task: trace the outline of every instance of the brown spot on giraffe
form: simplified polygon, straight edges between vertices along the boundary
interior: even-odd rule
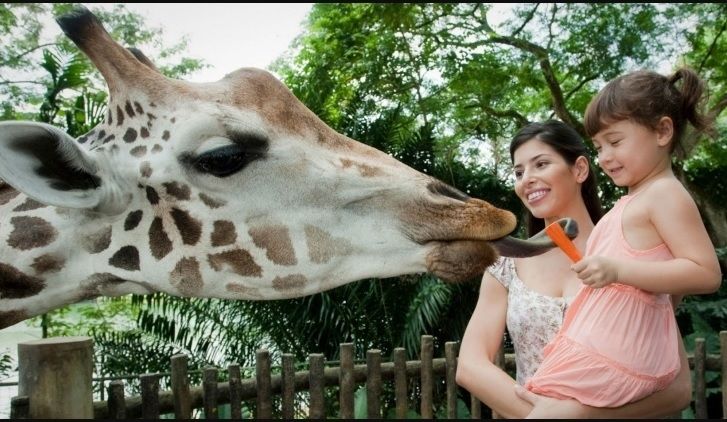
[[[107,143],[115,139],[115,135],[112,134],[108,136],[103,140],[103,144]]]
[[[45,281],[39,278],[27,275],[11,265],[0,263],[0,299],[18,299],[33,296],[39,293],[45,286]]]
[[[218,220],[213,223],[213,231],[211,235],[211,242],[212,246],[223,246],[227,245],[234,244],[237,238],[235,226],[232,222],[224,220]]]
[[[65,264],[65,259],[49,254],[45,254],[35,258],[33,264],[30,266],[35,270],[37,275],[42,275],[46,273],[53,273],[57,272],[61,270]]]
[[[123,123],[124,119],[124,115],[122,110],[120,106],[117,106],[117,122],[116,126],[121,126]]]
[[[27,198],[26,201],[14,208],[13,211],[19,212],[20,211],[28,211],[41,208],[46,207],[47,205],[34,200],[30,198]]]
[[[219,208],[227,204],[226,203],[225,201],[215,199],[203,193],[199,193],[199,197],[205,205],[212,209],[214,209]]]
[[[0,311],[0,329],[8,327],[13,325],[21,321],[25,320],[29,318],[27,312],[20,310],[13,310],[9,311]]]
[[[148,129],[145,127],[141,127],[139,133],[142,139],[143,138],[148,138],[150,134]]]
[[[351,253],[353,249],[351,243],[346,239],[332,237],[327,231],[311,225],[305,225],[306,241],[310,260],[315,263],[327,263],[333,256],[345,256]]]
[[[149,186],[146,186],[145,189],[147,198],[151,205],[155,205],[158,204],[160,199],[158,194],[155,189]]]
[[[133,246],[129,245],[121,248],[109,259],[109,264],[115,267],[130,271],[136,271],[140,270],[140,258],[138,249]]]
[[[191,196],[191,189],[186,185],[175,181],[173,182],[164,183],[163,186],[165,187],[167,194],[168,194],[179,200],[189,200]]]
[[[109,247],[111,240],[112,229],[110,225],[101,230],[85,237],[82,241],[82,245],[87,252],[93,254],[101,252],[105,250]]]
[[[126,113],[130,118],[135,116],[135,112],[134,111],[131,103],[127,100],[125,104],[125,109]]]
[[[168,130],[164,130],[162,134],[162,138],[164,141],[168,141],[170,137],[170,132]]]
[[[193,296],[199,292],[204,285],[198,262],[195,258],[191,257],[187,258],[182,258],[176,265],[170,274],[170,283],[178,289],[183,296]]]
[[[126,218],[124,224],[124,231],[128,231],[132,230],[137,227],[141,220],[143,216],[143,210],[136,210],[129,213]]]
[[[132,128],[128,128],[124,135],[123,136],[123,140],[128,143],[131,143],[135,141],[137,137],[137,134],[136,130]]]
[[[170,213],[175,224],[182,238],[183,243],[189,245],[196,245],[201,236],[202,225],[200,221],[190,216],[189,212],[173,207]]]
[[[212,268],[216,271],[231,271],[241,276],[256,277],[262,277],[262,271],[261,267],[257,265],[251,255],[245,250],[237,249],[220,253],[208,255],[208,260]]]
[[[238,283],[228,283],[225,287],[227,291],[233,292],[234,293],[238,293],[250,298],[263,298],[258,289],[245,286]]]
[[[54,241],[58,234],[57,230],[49,223],[41,218],[37,217],[17,216],[19,217],[12,217],[10,221],[14,228],[7,240],[7,244],[12,247],[21,250],[27,250],[48,245]]]
[[[287,227],[279,225],[269,225],[271,226],[255,227],[250,228],[248,232],[256,246],[266,250],[266,256],[273,262],[280,265],[296,265],[297,261]]]
[[[298,290],[303,288],[307,282],[307,278],[300,274],[294,274],[289,276],[281,277],[277,277],[273,280],[272,284],[274,289],[279,291]]]
[[[163,227],[163,220],[159,217],[155,217],[149,229],[149,243],[152,254],[157,260],[159,260],[166,256],[171,251],[173,246],[172,243]]]
[[[348,168],[353,166],[357,168],[361,176],[366,177],[371,177],[378,176],[384,174],[380,168],[357,162],[347,159],[340,159],[344,169]]]
[[[142,145],[140,145],[133,148],[129,151],[131,155],[136,157],[140,157],[144,156],[147,152],[147,147]]]
[[[151,175],[153,171],[149,162],[147,161],[143,161],[145,162],[140,163],[140,175],[145,178],[149,178]]]
[[[161,152],[163,149],[160,145],[156,144],[152,147],[151,152],[155,154]]]
[[[19,195],[20,192],[16,190],[6,183],[0,180],[0,205],[4,205],[14,198]]]

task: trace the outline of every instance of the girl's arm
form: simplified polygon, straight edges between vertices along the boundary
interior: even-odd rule
[[[695,203],[687,191],[677,182],[671,183],[658,183],[643,193],[650,221],[675,258],[668,261],[650,262],[594,256],[587,257],[572,266],[584,283],[593,287],[601,287],[616,281],[655,293],[664,293],[677,295],[694,294],[709,294],[718,290],[721,282],[721,273],[714,247],[703,224]]]
[[[506,418],[524,418],[530,411],[532,406],[515,395],[515,381],[505,372],[493,363],[500,348],[504,334],[507,308],[507,290],[489,273],[485,272],[481,286],[478,302],[465,331],[460,348],[456,377],[456,382],[496,412]]]

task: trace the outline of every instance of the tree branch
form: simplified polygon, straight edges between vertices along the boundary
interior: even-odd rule
[[[719,39],[724,32],[727,27],[727,20],[726,18],[721,27],[715,36],[707,52],[703,58],[698,68],[698,73],[701,73],[704,66],[707,60],[711,55]]]
[[[515,30],[512,34],[510,34],[511,37],[515,37],[519,35],[519,34],[524,28],[534,17],[537,10],[540,5],[540,3],[536,3],[532,9],[528,14],[520,27]]]
[[[10,63],[17,60],[21,59],[22,57],[27,55],[37,50],[45,47],[57,45],[57,43],[46,43],[34,47],[19,54],[12,58],[0,63],[0,66],[6,66]]]

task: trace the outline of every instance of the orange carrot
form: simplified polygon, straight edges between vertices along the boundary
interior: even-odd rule
[[[581,256],[578,250],[571,240],[567,236],[558,222],[554,222],[545,228],[546,233],[553,241],[574,263],[580,261]]]

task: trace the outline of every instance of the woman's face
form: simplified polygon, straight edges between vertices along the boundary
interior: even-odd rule
[[[567,163],[563,157],[552,147],[536,138],[532,138],[519,146],[513,154],[513,163],[515,179],[515,192],[522,202],[536,218],[542,218],[548,220],[563,217],[569,206],[580,199],[581,183],[577,181],[578,175],[576,168]]]

